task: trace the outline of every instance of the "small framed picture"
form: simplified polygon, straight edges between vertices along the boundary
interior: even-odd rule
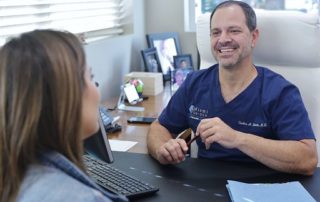
[[[192,58],[191,54],[184,54],[182,55],[178,55],[173,57],[174,59],[174,63],[175,69],[182,68],[193,68]]]
[[[185,67],[181,68],[178,68],[171,71],[171,88],[172,92],[175,92],[179,88],[186,78],[189,73],[193,71],[193,68],[191,67]]]
[[[181,54],[181,50],[180,46],[179,37],[177,32],[162,32],[160,33],[151,33],[146,35],[148,46],[148,47],[152,47],[156,48],[161,66],[161,70],[163,73],[165,82],[166,81],[170,81],[171,75],[171,71],[175,69],[174,67],[173,56]]]
[[[159,59],[156,48],[147,48],[149,49],[142,50],[141,53],[144,63],[146,73],[147,72],[162,72],[161,65],[159,61]]]

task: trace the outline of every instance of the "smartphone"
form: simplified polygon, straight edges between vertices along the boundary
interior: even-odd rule
[[[131,117],[126,121],[129,123],[141,123],[150,124],[158,118],[150,117]]]

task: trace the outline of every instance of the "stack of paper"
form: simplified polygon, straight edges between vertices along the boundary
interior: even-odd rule
[[[230,197],[233,202],[287,202],[285,201],[292,202],[317,202],[305,189],[298,181],[293,182],[274,184],[251,184],[228,180],[228,184],[226,185],[228,189]]]
[[[110,146],[112,151],[127,151],[136,144],[137,144],[137,142],[129,141],[117,140],[111,139],[109,140]]]

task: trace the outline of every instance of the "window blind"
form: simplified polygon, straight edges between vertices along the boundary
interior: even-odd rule
[[[0,47],[9,37],[18,35],[18,34],[36,29],[49,29],[66,30],[75,34],[81,35],[85,40],[98,37],[106,37],[121,34],[123,31],[121,22],[124,14],[123,4],[123,0],[0,0]]]

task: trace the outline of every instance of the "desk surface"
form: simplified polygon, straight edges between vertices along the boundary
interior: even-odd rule
[[[135,146],[130,149],[129,152],[140,153],[144,153],[144,154],[148,153],[146,145],[146,138],[150,125],[148,124],[128,124],[127,121],[128,118],[134,116],[158,117],[170,99],[171,95],[170,86],[166,85],[163,92],[155,96],[149,96],[149,98],[134,106],[141,106],[146,109],[142,112],[124,111],[116,109],[110,113],[115,116],[121,116],[118,123],[122,126],[122,130],[119,132],[108,134],[108,138],[113,139],[134,141],[139,142]],[[109,108],[113,108],[117,104],[118,98],[112,99],[103,104]]]
[[[183,163],[176,165],[161,165],[147,154],[141,154],[125,152],[114,152],[115,161],[113,166],[154,185],[158,186],[160,189],[156,194],[132,200],[133,201],[152,201],[156,202],[165,201],[182,201],[186,202],[191,201],[211,201],[220,202],[231,201],[226,188],[227,180],[234,180],[249,183],[279,183],[293,181],[299,181],[317,201],[320,201],[320,194],[319,190],[320,184],[320,168],[317,168],[315,174],[311,177],[281,173],[268,168],[258,163],[245,163],[217,161],[205,159],[194,159],[188,158]]]
[[[278,183],[292,181],[299,181],[317,201],[320,201],[320,192],[318,191],[320,186],[320,168],[317,168],[315,174],[311,177],[281,173],[268,168],[258,163],[246,163],[217,161],[205,159],[188,159],[182,163],[177,165],[161,165],[149,156],[146,145],[146,136],[150,126],[146,124],[128,124],[127,119],[132,116],[144,116],[157,117],[168,102],[171,96],[170,87],[166,87],[163,92],[156,96],[150,96],[149,99],[137,105],[145,107],[145,111],[141,112],[133,112],[116,110],[111,112],[115,116],[120,116],[119,122],[122,126],[122,131],[112,134],[108,134],[108,138],[134,141],[139,142],[127,152],[114,152],[115,161],[113,165],[118,168],[125,171],[130,174],[159,187],[160,191],[153,195],[140,198],[132,201],[213,201],[222,202],[230,200],[226,187],[227,180],[233,180],[250,183]],[[117,97],[104,104],[109,108],[113,108],[117,102]]]

